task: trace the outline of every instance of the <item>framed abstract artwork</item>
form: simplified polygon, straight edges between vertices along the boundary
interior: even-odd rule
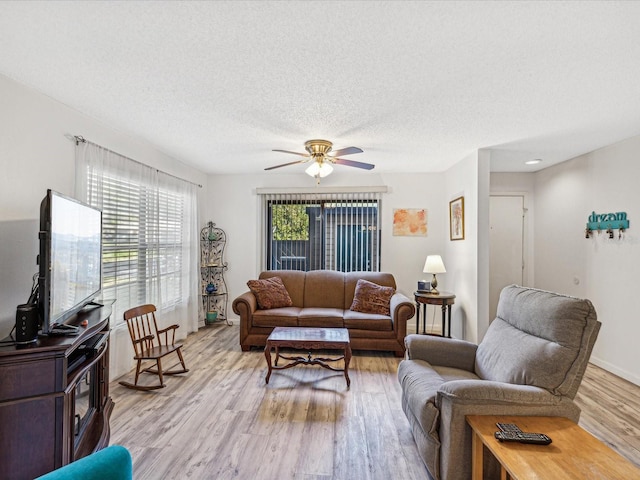
[[[427,236],[427,209],[406,209],[393,209],[393,236]]]
[[[449,202],[450,233],[450,240],[464,240],[464,197],[461,196]]]

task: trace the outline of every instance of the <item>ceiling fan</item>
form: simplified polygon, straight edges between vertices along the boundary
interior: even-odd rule
[[[318,179],[329,175],[333,170],[332,164],[337,164],[369,170],[374,168],[373,164],[354,161],[341,158],[337,158],[343,155],[349,155],[363,152],[363,150],[357,147],[347,147],[335,151],[329,156],[333,146],[332,142],[326,140],[316,139],[305,142],[305,148],[308,153],[302,153],[285,150],[275,149],[272,151],[297,155],[305,158],[304,159],[296,161],[265,168],[265,170],[269,170],[302,163],[314,162],[304,171],[309,175]]]

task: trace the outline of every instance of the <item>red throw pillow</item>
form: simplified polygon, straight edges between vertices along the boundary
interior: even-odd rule
[[[280,277],[273,277],[261,280],[251,280],[246,283],[256,298],[258,303],[259,309],[268,309],[286,307],[292,306],[292,301]]]
[[[390,300],[396,290],[392,287],[381,286],[363,279],[359,279],[356,285],[354,297],[350,310],[365,313],[379,314],[386,315],[390,315]]]

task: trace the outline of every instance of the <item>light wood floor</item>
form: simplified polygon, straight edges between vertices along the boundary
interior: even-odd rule
[[[384,352],[354,352],[350,368],[351,389],[347,390],[343,374],[314,367],[298,367],[273,373],[269,385],[264,384],[266,365],[262,351],[240,352],[237,326],[216,325],[202,329],[187,339],[184,350],[190,372],[186,375],[166,378],[167,387],[153,392],[132,391],[112,381],[111,394],[116,405],[111,418],[111,443],[125,445],[133,454],[135,479],[303,479],[425,479],[426,471],[419,457],[406,419],[401,409],[400,390],[396,375],[399,359]],[[591,365],[577,399],[583,409],[581,425],[640,466],[640,388]]]

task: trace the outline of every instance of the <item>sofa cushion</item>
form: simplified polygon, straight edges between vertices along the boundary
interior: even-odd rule
[[[304,327],[329,327],[344,328],[344,323],[343,318],[344,310],[333,308],[315,308],[303,308],[300,312],[298,319],[299,326]]]
[[[273,270],[269,271],[260,272],[259,279],[265,279],[275,277],[279,277],[281,278],[292,301],[294,307],[304,307],[304,295],[306,279],[306,272],[302,271],[286,270]]]
[[[354,271],[345,273],[344,287],[345,285],[345,300],[344,309],[349,310],[353,301],[358,280],[363,279],[381,286],[391,287],[396,289],[396,283],[392,274],[383,272]]]
[[[252,322],[253,326],[262,327],[267,327],[288,326],[286,327],[298,326],[298,319],[301,309],[297,307],[286,307],[284,308],[280,308],[265,310],[256,310],[252,317]]]
[[[533,289],[511,286],[502,290],[498,307],[497,317],[491,324],[477,350],[475,368],[477,375],[484,379],[517,384],[538,386],[555,394],[568,395],[575,389],[575,374],[572,370],[583,363],[580,357],[582,343],[587,341],[592,335],[589,329],[595,319],[595,312],[590,301]]]
[[[463,380],[479,380],[478,376],[472,372],[462,369],[452,367],[432,365],[432,367],[438,375],[442,378],[445,383],[450,381]]]
[[[358,312],[385,315],[390,315],[390,300],[395,292],[395,288],[381,286],[369,281],[363,279],[359,279],[356,285],[354,297],[350,310]]]
[[[344,310],[344,327],[351,329],[371,330],[382,331],[393,331],[393,324],[390,316],[386,315],[364,313],[348,310]]]
[[[258,303],[258,308],[264,310],[292,306],[292,301],[287,291],[281,278],[276,276],[270,278],[258,280],[251,280],[246,283],[255,296]]]
[[[336,271],[324,270],[308,271],[306,274],[304,296],[304,302],[303,307],[308,308],[318,307],[325,308],[334,308],[343,309],[344,301],[344,273]]]

